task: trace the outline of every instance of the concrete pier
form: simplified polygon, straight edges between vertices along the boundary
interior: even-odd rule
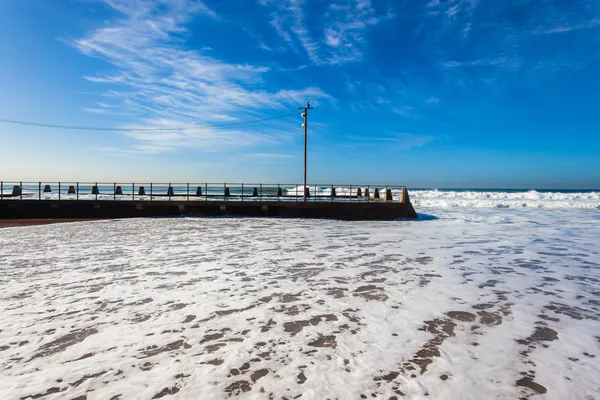
[[[51,186],[47,184],[44,186],[43,193],[51,193]]]
[[[138,195],[143,196],[145,196],[146,195],[145,188],[144,186],[140,186],[138,190]]]
[[[123,195],[122,188],[121,186],[116,186],[116,188],[114,194],[117,195]]]
[[[98,186],[94,185],[92,188],[92,190],[91,194],[93,195],[97,195],[101,194],[99,192]]]
[[[20,196],[22,193],[21,186],[19,185],[14,185],[13,188],[12,192],[12,196]]]
[[[70,185],[68,188],[67,194],[76,194],[76,190],[74,185]]]
[[[202,187],[200,186],[198,186],[196,192],[196,196],[199,197],[203,195],[202,192]]]
[[[378,188],[374,188],[373,197],[373,199],[380,199],[380,195],[379,190]]]
[[[356,197],[360,197],[358,198],[362,197],[362,192],[361,188],[358,188],[357,190]]]
[[[259,188],[255,187],[253,189],[252,197],[258,197],[259,193],[258,195],[258,189]]]
[[[170,186],[168,187],[167,196],[173,197],[174,195],[174,190],[172,186]]]
[[[265,201],[261,202],[221,201],[206,201],[202,200],[184,201],[114,200],[38,200],[3,199],[0,203],[0,219],[65,219],[82,218],[91,219],[176,216],[232,216],[263,217],[320,218],[347,220],[394,220],[400,218],[414,219],[418,217],[411,203],[387,202],[305,202]]]

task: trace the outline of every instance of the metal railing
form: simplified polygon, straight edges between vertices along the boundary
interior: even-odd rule
[[[179,183],[173,182],[165,183],[145,182],[139,183],[101,182],[25,182],[0,181],[0,201],[7,199],[32,200],[126,200],[153,201],[304,201],[304,190],[307,190],[307,201],[313,202],[322,201],[344,201],[357,202],[380,201],[399,201],[401,190],[407,187],[400,185],[370,185],[354,184],[350,185],[312,184],[304,188],[302,184],[229,183]]]

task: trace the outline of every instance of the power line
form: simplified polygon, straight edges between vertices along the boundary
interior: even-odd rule
[[[107,131],[122,131],[131,132],[144,131],[142,132],[151,131],[181,131],[193,128],[215,128],[256,123],[271,120],[279,119],[297,115],[297,113],[290,114],[253,120],[211,125],[191,125],[183,127],[171,128],[112,128],[90,127],[63,125],[47,124],[43,123],[4,119],[0,118],[0,123],[4,123],[49,128],[76,130]]]

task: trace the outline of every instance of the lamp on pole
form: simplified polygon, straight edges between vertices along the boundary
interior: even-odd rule
[[[307,106],[297,108],[303,110],[302,114],[301,114],[304,120],[303,124],[304,130],[304,189],[303,187],[304,193],[304,201],[307,202],[307,136],[308,114],[308,110],[314,109],[310,106],[310,102],[307,102]]]

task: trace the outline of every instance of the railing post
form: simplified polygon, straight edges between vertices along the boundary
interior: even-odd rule
[[[350,192],[349,190],[350,196],[350,202],[352,202],[353,195],[351,194],[353,193],[352,189],[352,185],[350,185]]]
[[[22,200],[23,187],[22,182],[21,180],[20,182],[20,200]]]
[[[79,200],[79,182],[76,182],[76,200]]]
[[[95,200],[98,200],[98,196],[99,190],[98,184],[99,183],[95,182],[96,192],[95,196]]]
[[[278,184],[277,194],[277,198],[279,202],[280,200],[280,195],[279,197],[280,191],[280,184]]]
[[[262,189],[262,183],[258,185],[260,185],[259,193],[260,195],[259,197],[261,203],[262,201],[263,192]]]
[[[208,192],[207,187],[208,185],[206,181],[205,183],[205,200],[207,203],[208,199]]]
[[[170,203],[171,199],[171,184],[169,181],[168,192],[168,200]]]
[[[132,201],[135,201],[135,184],[133,181],[132,186]]]
[[[3,181],[0,181],[0,200],[3,200],[4,196],[3,198]]]
[[[41,182],[38,182],[38,200],[41,200]]]
[[[244,185],[242,182],[241,187],[241,200],[243,203],[244,199]]]
[[[187,183],[187,200],[189,203],[189,196],[190,198],[189,191],[189,183]]]
[[[226,200],[226,195],[225,197],[226,191],[226,187],[227,189],[226,183],[224,183],[223,199],[225,202]]]
[[[153,185],[154,184],[150,183],[150,201],[152,201],[153,197],[152,195],[153,191]]]
[[[368,195],[366,196],[367,198],[368,203],[370,200],[370,185],[367,186]]]
[[[59,180],[58,185],[58,200],[62,199],[61,198],[60,189],[61,191],[61,184]]]

